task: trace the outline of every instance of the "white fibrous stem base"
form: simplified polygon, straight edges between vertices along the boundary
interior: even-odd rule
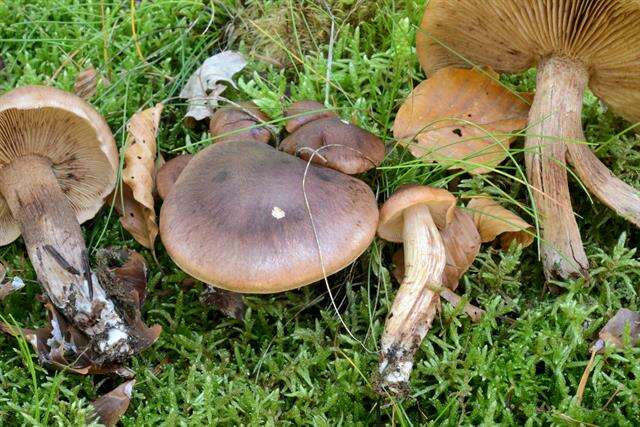
[[[38,156],[26,156],[17,159],[0,169],[0,192],[5,199],[14,217],[20,225],[23,238],[39,281],[53,304],[70,323],[85,334],[91,341],[96,352],[105,363],[124,360],[132,351],[129,339],[129,330],[125,322],[90,268],[85,243],[77,218],[55,176],[49,160]],[[64,339],[54,326],[54,334],[51,338],[52,342]],[[67,347],[72,350],[70,343],[60,342]]]
[[[442,287],[441,282],[446,260],[445,249],[439,232],[432,218],[428,206],[416,205],[405,210],[403,235],[405,256],[405,274],[386,322],[381,342],[382,353],[379,368],[380,377],[379,386],[394,393],[401,393],[407,390],[415,353],[429,330],[439,302],[438,290]]]

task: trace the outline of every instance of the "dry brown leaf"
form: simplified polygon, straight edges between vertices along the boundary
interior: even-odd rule
[[[117,196],[115,200],[123,227],[142,245],[147,248],[153,250],[155,240],[158,234],[153,194],[154,188],[155,168],[157,153],[157,144],[156,140],[161,113],[163,108],[163,104],[157,104],[156,106],[135,114],[129,122],[128,131],[127,148],[125,152],[125,166],[122,173],[123,179],[122,194]]]
[[[629,345],[634,346],[640,342],[640,313],[629,310],[625,308],[621,308],[606,324],[599,332],[599,338],[594,344],[591,349],[591,357],[584,371],[578,386],[576,394],[576,400],[579,405],[582,401],[589,377],[594,365],[596,354],[602,352],[608,344],[616,348],[624,348],[626,337],[629,336]]]
[[[446,264],[443,279],[445,285],[452,290],[456,289],[460,279],[472,264],[480,251],[481,243],[480,235],[478,231],[471,215],[456,207],[452,221],[447,228],[441,231],[441,235],[443,240],[446,252]]]
[[[213,305],[224,314],[229,317],[239,320],[243,319],[245,311],[245,306],[243,296],[244,295],[209,286],[207,286],[200,298],[201,302],[206,305]]]
[[[498,238],[501,248],[507,249],[514,240],[525,248],[534,242],[534,228],[520,217],[502,206],[487,195],[481,196],[472,198],[467,207],[473,215],[473,219],[480,234],[483,243],[495,241]]]
[[[509,135],[527,126],[530,95],[517,96],[491,78],[492,72],[465,69],[445,68],[419,84],[398,111],[393,130],[395,138],[408,147],[412,154],[427,161],[438,162],[446,165],[453,169],[463,169],[472,173],[486,173],[502,162],[507,156],[508,147],[516,137]]]
[[[108,427],[115,426],[119,420],[125,413],[129,406],[132,394],[133,388],[135,384],[135,379],[122,384],[110,392],[104,395],[91,403],[94,408],[95,415],[100,423]]]
[[[95,94],[97,90],[97,86],[99,79],[98,73],[95,68],[92,66],[82,71],[77,75],[74,86],[74,93],[80,97],[86,100],[91,98]]]

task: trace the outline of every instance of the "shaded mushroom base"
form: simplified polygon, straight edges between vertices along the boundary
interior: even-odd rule
[[[123,361],[139,349],[138,340],[134,335],[131,322],[123,316],[90,268],[83,236],[75,214],[58,183],[49,160],[38,156],[26,156],[17,159],[0,170],[0,190],[20,228],[30,258],[38,278],[48,297],[67,322],[84,335],[98,363]],[[60,347],[71,351],[77,348],[74,343],[65,340],[53,324],[52,338],[53,342],[59,341]]]

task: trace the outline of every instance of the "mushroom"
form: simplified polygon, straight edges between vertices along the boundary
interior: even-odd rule
[[[346,267],[363,253],[374,239],[378,218],[377,206],[372,190],[361,181],[327,168],[319,167],[278,151],[266,144],[250,141],[233,141],[211,145],[196,155],[183,171],[162,206],[160,218],[160,235],[169,255],[186,273],[212,286],[240,293],[275,293],[301,287],[315,282]]]
[[[303,159],[340,171],[347,174],[359,174],[378,166],[384,160],[385,154],[384,144],[378,137],[367,131],[334,117],[314,120],[296,129],[296,131],[283,140],[278,148],[292,155],[298,155]]]
[[[118,361],[135,352],[134,339],[125,320],[115,308],[113,302],[90,269],[84,238],[79,224],[92,218],[103,204],[103,200],[114,188],[118,163],[118,153],[111,131],[102,117],[89,105],[79,97],[53,88],[31,86],[16,89],[0,97],[0,244],[6,245],[22,235],[30,258],[38,278],[51,301],[74,326],[86,334],[104,361]]]
[[[285,112],[286,122],[285,127],[288,132],[292,133],[309,122],[325,118],[337,118],[338,116],[334,111],[329,110],[322,104],[316,101],[299,101],[290,105],[290,106]]]
[[[439,293],[443,288],[443,274],[446,262],[445,248],[440,233],[453,220],[456,198],[446,190],[418,185],[410,185],[399,188],[381,207],[378,235],[385,240],[404,244],[404,254],[405,274],[386,322],[381,342],[380,381],[379,385],[396,393],[401,393],[407,389],[415,353],[430,327],[439,299]]]
[[[432,0],[427,5],[417,40],[418,53],[422,67],[429,74],[446,66],[488,65],[499,72],[521,72],[533,66],[538,67],[537,90],[530,112],[525,155],[527,174],[533,186],[534,205],[540,213],[542,237],[541,253],[546,277],[572,278],[582,276],[588,277],[588,262],[571,205],[566,163],[568,159],[585,186],[605,204],[636,225],[640,227],[640,197],[638,191],[617,178],[598,160],[585,143],[581,123],[582,99],[587,86],[615,111],[631,121],[640,120],[640,32],[636,30],[640,17],[640,2],[629,0],[584,1],[580,0],[553,1],[539,0]]]
[[[183,170],[193,157],[191,154],[182,154],[166,162],[158,171],[156,175],[156,189],[161,199],[165,199],[176,181]]]
[[[243,102],[235,106],[225,106],[217,110],[212,116],[210,120],[210,133],[216,138],[216,142],[254,140],[265,143],[269,143],[272,135],[270,129],[264,125],[270,119],[260,111],[256,105],[250,102]]]

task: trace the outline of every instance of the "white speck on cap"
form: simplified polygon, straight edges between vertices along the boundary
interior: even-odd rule
[[[280,208],[276,206],[277,207],[273,207],[271,214],[273,217],[279,220],[285,218],[286,214],[285,211]]]

